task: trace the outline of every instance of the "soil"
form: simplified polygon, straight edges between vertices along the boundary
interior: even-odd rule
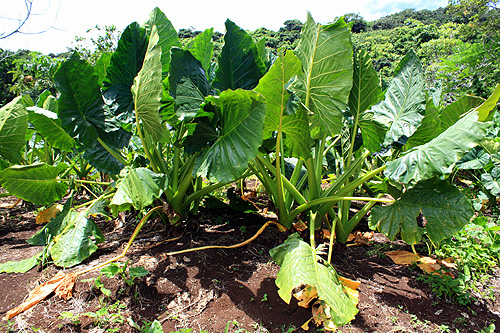
[[[0,332],[139,332],[137,328],[156,319],[162,323],[164,332],[306,332],[300,327],[311,318],[311,310],[299,307],[294,299],[287,305],[278,295],[275,280],[279,268],[269,256],[269,250],[283,242],[288,236],[270,225],[256,240],[245,246],[233,249],[212,249],[168,256],[169,252],[207,245],[232,245],[251,237],[270,217],[264,215],[239,213],[227,210],[201,209],[198,216],[192,218],[183,230],[166,229],[158,220],[152,219],[139,235],[128,253],[120,262],[130,261],[135,266],[144,266],[151,274],[135,280],[133,286],[128,286],[122,279],[101,277],[100,281],[112,292],[107,298],[93,285],[100,272],[96,271],[80,276],[75,286],[72,300],[64,301],[54,296],[44,300],[33,308],[0,325]],[[340,275],[361,282],[357,317],[349,324],[338,329],[343,332],[477,332],[494,323],[500,333],[500,271],[497,267],[488,284],[488,290],[494,293],[494,298],[480,298],[466,307],[445,299],[438,299],[427,284],[416,279],[423,274],[417,269],[394,264],[383,252],[389,250],[409,250],[404,242],[391,242],[381,234],[375,234],[371,246],[336,246],[332,262]],[[28,245],[25,241],[42,227],[35,223],[36,209],[25,205],[8,208],[15,198],[3,198],[0,205],[0,262],[24,259],[39,252],[41,248]],[[35,286],[47,280],[59,270],[50,265],[42,270],[36,268],[24,274],[0,274],[0,316],[21,303]],[[92,256],[70,271],[79,271],[95,265],[120,254],[138,221],[133,214],[127,214],[121,220],[97,221],[107,240]],[[324,331],[311,324],[309,332]],[[176,242],[167,240],[181,236]]]

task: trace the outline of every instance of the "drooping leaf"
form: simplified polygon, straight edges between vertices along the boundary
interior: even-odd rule
[[[354,123],[359,125],[362,130],[363,145],[372,152],[379,151],[383,142],[387,128],[383,123],[376,122],[372,114],[366,112],[372,105],[379,102],[383,98],[384,94],[380,86],[378,76],[373,67],[372,61],[368,53],[364,50],[360,50],[354,57],[353,86],[350,92],[348,104],[350,111],[354,118]]]
[[[43,251],[29,258],[18,261],[10,261],[0,264],[0,273],[25,273],[37,266],[40,261],[42,261],[45,251]]]
[[[239,177],[246,169],[249,162],[255,158],[258,150],[262,143],[264,118],[266,110],[264,98],[255,92],[239,89],[235,91],[227,90],[221,93],[220,97],[208,97],[209,102],[217,109],[217,114],[211,114],[214,120],[210,123],[198,123],[191,137],[198,142],[192,143],[203,149],[197,159],[194,171],[198,174],[223,182],[227,182]],[[208,144],[203,147],[204,141]]]
[[[36,131],[43,137],[45,141],[53,147],[69,153],[74,148],[76,144],[74,139],[66,133],[62,127],[61,122],[56,113],[51,111],[36,107],[28,107],[29,120],[35,127]]]
[[[156,7],[151,11],[149,19],[144,25],[150,38],[153,34],[153,26],[156,26],[156,31],[159,37],[159,42],[158,44],[161,48],[161,66],[162,80],[166,78],[168,74],[170,66],[170,52],[169,52],[172,47],[181,47],[181,43],[178,37],[177,31],[175,29],[164,13],[157,7]]]
[[[116,212],[130,209],[132,206],[139,211],[152,204],[154,200],[160,197],[166,185],[166,177],[162,174],[157,174],[150,170],[145,168],[138,168],[134,169],[128,168],[123,171],[124,175],[118,185],[117,190],[110,203],[111,208]]]
[[[396,160],[387,162],[386,176],[402,183],[408,183],[412,180],[417,181],[428,179],[437,176],[449,174],[456,163],[471,149],[480,143],[484,138],[492,122],[487,123],[478,121],[478,117],[477,112],[470,112],[438,136],[427,143],[411,150]]]
[[[98,82],[98,76],[94,69],[87,61],[80,59],[75,52],[72,57],[61,63],[54,76],[54,82],[57,89],[61,95],[58,100],[58,116],[62,123],[64,130],[72,137],[76,139],[83,145],[90,145],[98,136],[97,129],[106,129],[106,118],[103,101],[100,90],[100,85]]]
[[[285,302],[289,303],[291,298],[293,289],[304,285],[308,285],[316,288],[319,299],[325,301],[331,309],[331,318],[337,326],[343,325],[353,320],[358,311],[355,300],[349,297],[344,288],[335,270],[331,265],[320,263],[318,258],[317,249],[313,249],[310,245],[301,240],[297,233],[292,235],[281,245],[272,249],[270,253],[272,257],[281,268],[277,275],[276,284],[279,288],[278,292],[280,296]]]
[[[212,40],[213,32],[213,28],[209,28],[199,34],[186,45],[185,49],[190,51],[190,52],[202,65],[202,66],[207,74],[209,72],[213,51],[214,46]]]
[[[132,91],[134,99],[134,109],[142,121],[143,128],[149,133],[154,140],[161,141],[167,135],[165,134],[166,128],[162,125],[159,113],[160,107],[160,101],[162,97],[162,66],[160,58],[162,53],[161,47],[159,43],[159,36],[156,32],[155,26],[153,26],[143,66],[135,79],[132,87]]]
[[[57,180],[58,175],[68,168],[67,164],[61,163],[56,166],[42,163],[24,166],[16,165],[3,170],[0,176],[0,184],[11,194],[37,205],[49,205],[61,199],[67,192],[69,187],[69,183]]]
[[[398,233],[401,232],[401,239],[410,244],[415,244],[419,242],[421,237],[416,219],[421,212],[426,221],[425,230],[428,236],[432,241],[437,242],[451,236],[456,232],[463,228],[470,220],[474,212],[473,208],[467,198],[459,189],[445,181],[433,178],[418,183],[411,189],[405,192],[395,203],[385,206],[376,206],[372,209],[370,225],[377,226],[379,230],[393,240]]]
[[[71,267],[80,263],[87,258],[98,249],[96,243],[100,243],[104,241],[104,236],[94,221],[88,218],[88,211],[87,209],[77,213],[71,210],[69,214],[70,220],[63,231],[55,238],[54,243],[50,249],[50,253],[55,265],[66,268]]]
[[[337,22],[324,26],[315,22],[308,12],[307,21],[302,31],[301,39],[295,53],[301,62],[304,73],[296,78],[289,87],[300,99],[307,109],[314,114],[313,124],[316,129],[326,135],[335,135],[342,126],[342,110],[346,110],[353,79],[352,50],[349,27],[341,17]]]
[[[21,96],[19,96],[0,109],[0,155],[12,163],[17,163],[21,161],[21,156],[20,151],[26,144],[25,135],[26,137],[28,114]]]
[[[257,48],[253,40],[246,31],[240,28],[230,20],[225,21],[226,31],[224,38],[224,45],[218,60],[219,66],[217,70],[215,79],[213,86],[221,91],[229,89],[235,90],[239,88],[247,90],[250,90],[257,86],[259,79],[265,74],[265,67],[260,59]]]
[[[106,70],[106,76],[103,82],[103,95],[107,103],[112,110],[115,117],[125,123],[131,122],[134,118],[134,103],[131,88],[137,75],[142,67],[148,44],[148,38],[146,33],[146,29],[140,27],[138,23],[134,22],[129,25],[123,32],[121,36],[116,49],[111,58],[110,63]]]
[[[310,155],[312,141],[309,132],[309,124],[303,111],[295,114],[291,112],[288,106],[291,95],[284,87],[295,75],[302,73],[300,60],[294,55],[292,51],[288,51],[285,55],[281,53],[269,70],[260,81],[258,85],[254,90],[265,97],[267,108],[264,126],[264,137],[269,138],[276,131],[284,133],[287,145],[291,148],[291,152],[292,156],[308,158]]]

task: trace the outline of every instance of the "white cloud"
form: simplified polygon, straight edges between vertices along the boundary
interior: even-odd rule
[[[23,30],[32,33],[43,31],[53,26],[48,32],[33,35],[17,34],[9,38],[0,40],[0,48],[12,49],[25,48],[45,52],[63,52],[73,41],[75,36],[82,36],[88,28],[92,28],[97,24],[101,26],[114,24],[121,30],[134,21],[142,23],[147,20],[152,9],[157,6],[164,12],[176,29],[191,28],[202,30],[211,27],[223,33],[225,20],[229,18],[242,28],[252,30],[263,27],[273,30],[278,30],[287,19],[305,20],[308,10],[316,21],[324,23],[331,22],[337,17],[349,12],[358,13],[368,20],[373,20],[385,15],[409,8],[421,9],[425,8],[432,9],[447,5],[447,0],[428,0],[420,1],[398,0],[370,0],[326,1],[294,1],[282,2],[266,0],[256,0],[242,4],[235,1],[223,0],[204,1],[198,0],[182,1],[124,0],[88,0],[84,1],[64,0],[39,0],[34,2],[34,13],[39,14],[31,17]],[[24,1],[14,0],[17,5],[13,5],[11,0],[0,0],[0,8],[9,8],[3,15],[12,18],[23,16],[23,8],[18,5]],[[8,30],[7,24],[17,22],[0,18],[0,33]]]

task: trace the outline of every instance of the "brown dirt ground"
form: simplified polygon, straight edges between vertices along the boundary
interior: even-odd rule
[[[102,332],[106,331],[137,332],[131,325],[132,321],[141,326],[144,321],[161,320],[164,332],[304,332],[300,326],[312,316],[310,310],[299,307],[293,300],[289,306],[278,297],[275,279],[279,268],[269,256],[269,249],[283,242],[287,238],[272,225],[255,241],[246,246],[235,249],[212,249],[167,257],[167,252],[206,245],[231,245],[250,238],[267,219],[259,214],[244,214],[221,210],[202,210],[199,216],[191,221],[179,241],[159,243],[174,236],[179,232],[163,228],[159,222],[152,220],[141,233],[124,260],[129,259],[137,266],[143,266],[151,272],[129,288],[122,280],[102,278],[105,287],[113,292],[108,299],[93,287],[93,281],[84,281],[99,276],[95,271],[81,276],[75,286],[73,298],[66,302],[52,296],[24,313],[7,322],[0,322],[0,332]],[[477,332],[494,322],[500,333],[500,271],[498,267],[489,285],[497,300],[481,299],[466,307],[437,299],[426,284],[416,279],[422,272],[395,264],[383,254],[384,250],[407,249],[403,242],[389,242],[383,235],[375,234],[373,246],[336,246],[332,262],[340,275],[361,281],[358,316],[350,324],[339,328],[342,332]],[[35,210],[25,207],[6,208],[13,198],[0,201],[0,262],[26,258],[41,250],[24,242],[42,226],[35,224]],[[25,274],[0,274],[0,316],[21,303],[32,288],[57,273],[57,268],[50,266],[44,270],[34,269]],[[79,271],[104,261],[120,253],[130,236],[137,221],[133,215],[127,215],[123,226],[117,226],[116,221],[97,221],[107,239],[91,257],[71,271]],[[76,315],[105,308],[116,314],[118,305],[120,315],[101,317],[100,327],[95,319],[81,315],[79,325],[61,317],[61,312],[66,311]],[[319,332],[323,330],[312,326],[308,332]]]

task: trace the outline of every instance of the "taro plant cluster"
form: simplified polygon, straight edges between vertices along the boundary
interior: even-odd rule
[[[309,14],[296,51],[280,50],[276,56],[268,54],[262,43],[255,43],[245,31],[228,19],[222,50],[215,63],[211,61],[213,52],[212,29],[207,30],[182,47],[176,31],[163,13],[156,7],[145,24],[132,23],[124,31],[109,61],[98,61],[92,66],[75,53],[60,65],[54,76],[58,99],[44,92],[36,103],[20,96],[0,110],[0,154],[13,165],[1,171],[0,184],[11,194],[40,205],[49,205],[61,199],[75,186],[93,184],[104,188],[76,211],[70,195],[61,212],[27,242],[45,247],[41,253],[20,263],[7,263],[0,266],[1,271],[27,271],[43,259],[64,267],[74,266],[92,254],[104,238],[91,216],[135,209],[145,215],[134,236],[148,217],[155,211],[167,223],[180,227],[188,213],[196,213],[203,197],[228,183],[254,175],[261,181],[275,206],[279,223],[288,228],[301,219],[309,231],[306,242],[296,232],[270,253],[281,267],[276,280],[281,298],[289,302],[295,287],[308,286],[302,291],[323,310],[315,322],[331,327],[349,323],[357,313],[357,296],[352,283],[339,276],[330,263],[334,241],[345,242],[349,234],[371,209],[370,225],[393,239],[398,235],[409,244],[419,243],[424,232],[433,242],[439,242],[461,229],[471,218],[473,209],[466,197],[446,179],[456,164],[473,148],[483,143],[491,127],[500,91],[498,86],[488,100],[466,95],[450,105],[442,105],[440,85],[427,90],[421,64],[413,50],[401,61],[387,90],[382,90],[371,60],[363,50],[353,53],[349,26],[342,18],[328,25],[317,24]],[[319,244],[314,232],[320,228],[330,229],[330,245]],[[350,214],[352,200],[368,202],[357,214]],[[425,218],[425,227],[418,224],[418,216]],[[97,179],[98,172],[109,176]]]

